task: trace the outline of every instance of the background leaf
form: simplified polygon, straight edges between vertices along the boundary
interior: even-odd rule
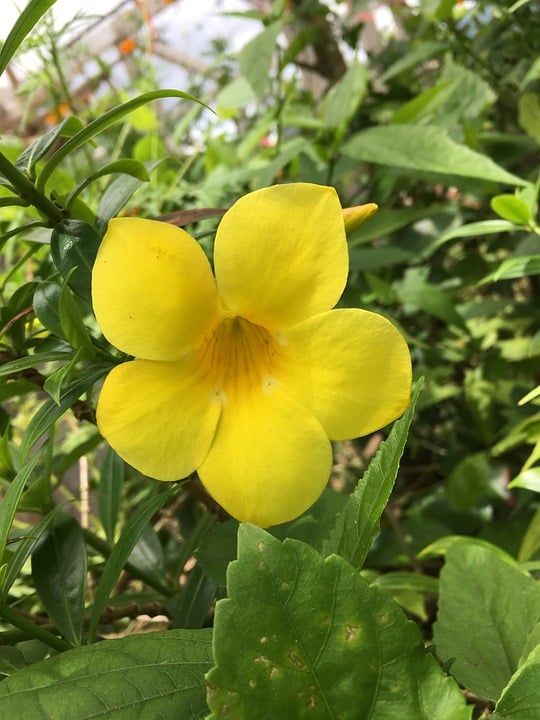
[[[439,656],[444,662],[454,659],[450,669],[453,676],[469,690],[480,697],[492,700],[497,699],[517,668],[530,632],[540,620],[540,585],[501,557],[500,552],[464,539],[453,544],[448,550],[444,567],[440,575],[438,617],[434,627],[434,642]]]
[[[32,552],[32,574],[36,589],[50,618],[67,641],[73,645],[80,645],[83,625],[86,585],[87,555],[81,527],[71,515],[61,514],[56,517],[53,527],[44,532]]]

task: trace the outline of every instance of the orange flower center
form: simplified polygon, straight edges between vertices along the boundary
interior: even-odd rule
[[[270,390],[275,383],[272,373],[275,368],[278,345],[275,339],[268,330],[238,315],[224,316],[204,338],[198,350],[198,366],[204,377],[209,383],[213,391],[224,399],[240,395],[255,389]]]

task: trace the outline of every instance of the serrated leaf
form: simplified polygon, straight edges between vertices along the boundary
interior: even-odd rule
[[[55,226],[51,236],[51,256],[59,272],[68,283],[71,289],[86,301],[90,301],[91,293],[91,273],[99,246],[102,238],[92,226],[79,220],[67,219]]]
[[[289,539],[281,543],[263,530],[243,524],[239,532],[239,555],[228,571],[228,599],[217,603],[214,634],[214,654],[216,665],[208,675],[210,719],[245,720],[270,720],[285,718],[320,720],[387,720],[398,717],[402,720],[467,720],[471,714],[456,684],[443,674],[433,657],[426,652],[418,628],[408,621],[396,603],[380,588],[368,585],[352,567],[341,558],[333,556],[325,560],[305,543]]]
[[[509,681],[496,705],[495,711],[492,716],[492,720],[537,720],[540,709],[540,644],[529,655]]]
[[[498,551],[463,539],[449,548],[440,577],[438,619],[434,626],[434,640],[438,655],[444,662],[454,658],[450,671],[457,680],[469,690],[480,697],[496,701],[517,668],[527,639],[532,629],[540,619],[540,585],[514,565],[502,559]]]
[[[335,553],[344,558],[356,568],[361,568],[379,528],[381,515],[388,502],[398,472],[400,459],[404,449],[415,408],[424,380],[420,379],[416,384],[411,397],[410,405],[402,417],[396,421],[386,441],[382,443],[344,508],[337,517],[333,528],[322,549],[325,555]]]
[[[23,707],[25,720],[73,720],[75,714],[77,720],[95,720],[102,717],[111,720],[132,720],[136,718],[159,718],[163,720],[203,720],[207,711],[205,696],[204,675],[211,665],[211,634],[209,630],[193,631],[191,630],[146,633],[75,649],[26,668],[0,683],[0,703],[5,717],[17,718]]]
[[[437,174],[476,178],[509,185],[527,185],[526,181],[500,167],[488,157],[450,139],[445,129],[436,126],[392,125],[370,128],[354,135],[341,149],[343,154],[360,161]]]
[[[56,517],[53,527],[42,535],[32,553],[32,575],[36,589],[50,618],[67,641],[74,646],[81,644],[86,586],[86,576],[87,556],[82,531],[78,522],[71,515],[63,514]]]

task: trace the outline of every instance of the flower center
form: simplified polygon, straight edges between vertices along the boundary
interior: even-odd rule
[[[277,350],[277,342],[268,330],[238,315],[223,317],[204,338],[199,349],[199,368],[212,387],[213,391],[225,398],[258,388],[269,390],[274,383],[272,376]]]

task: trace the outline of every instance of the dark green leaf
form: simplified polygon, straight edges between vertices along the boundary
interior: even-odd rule
[[[353,719],[380,720],[398,717],[402,720],[469,720],[470,712],[456,684],[443,674],[433,657],[426,652],[418,629],[410,623],[395,602],[380,588],[368,585],[353,568],[340,557],[333,556],[325,560],[314,550],[302,542],[288,539],[283,544],[257,527],[242,525],[239,534],[239,559],[230,566],[228,574],[228,599],[217,602],[214,635],[215,666],[208,675],[210,719],[240,720],[286,718],[318,720]]]
[[[438,174],[476,178],[511,185],[527,185],[526,181],[500,167],[488,157],[455,142],[449,137],[446,130],[437,126],[393,125],[369,128],[354,135],[342,148],[343,154],[361,161]]]
[[[94,355],[94,348],[86,327],[84,323],[81,311],[77,302],[67,283],[63,285],[59,299],[59,318],[64,337],[72,346],[78,350],[84,350],[87,354]]]
[[[114,174],[121,174],[130,176],[146,183],[149,179],[148,172],[144,164],[136,160],[130,159],[123,159],[106,164],[83,180],[69,195],[65,202],[65,206],[67,211],[71,208],[71,204],[86,187],[96,180],[107,175]]]
[[[32,553],[32,574],[36,589],[50,618],[67,641],[74,646],[81,644],[86,586],[86,550],[82,532],[78,522],[71,515],[63,514],[56,517],[52,528],[42,535]]]
[[[216,595],[217,585],[205,572],[199,563],[189,573],[186,584],[182,586],[178,594],[167,601],[167,611],[172,621],[172,628],[191,628],[195,629],[203,627],[209,616],[209,612]]]
[[[59,303],[61,292],[61,288],[56,282],[46,281],[39,284],[34,293],[33,300],[33,308],[36,316],[42,325],[60,338],[64,337],[59,315]]]
[[[59,404],[61,392],[67,378],[74,368],[80,358],[79,350],[76,354],[71,357],[70,361],[50,374],[46,379],[43,385],[43,388],[57,404]]]
[[[101,717],[113,720],[133,720],[137,718],[168,720],[203,720],[207,712],[204,677],[211,664],[211,631],[190,631],[184,630],[142,634],[75,649],[22,670],[0,683],[0,702],[5,718],[19,718],[23,707],[25,720],[94,720]]]
[[[152,526],[147,524],[137,541],[130,554],[127,562],[132,566],[136,567],[144,573],[147,577],[155,579],[158,583],[163,581],[165,574],[165,570],[163,549],[158,535]]]
[[[402,417],[395,422],[387,440],[382,443],[344,508],[338,516],[327,541],[323,547],[324,554],[329,555],[335,553],[341,556],[357,568],[361,568],[379,529],[380,517],[387,504],[398,472],[400,459],[404,449],[415,408],[423,383],[422,378],[416,384],[412,394],[410,405]]]
[[[58,361],[68,361],[72,359],[73,355],[72,353],[57,351],[38,353],[10,361],[0,365],[0,377],[11,375],[15,375],[22,372],[27,369],[34,368],[40,365]]]
[[[51,239],[51,256],[58,270],[75,292],[86,301],[90,301],[91,293],[91,276],[92,270],[101,239],[96,230],[86,223],[78,220],[64,220],[53,228]]]
[[[31,0],[20,14],[15,24],[9,33],[0,51],[0,75],[2,74],[13,56],[25,38],[43,15],[57,0]]]
[[[439,656],[444,663],[454,657],[451,674],[470,691],[482,698],[496,700],[517,669],[525,644],[532,629],[540,619],[540,585],[521,571],[510,558],[503,560],[500,551],[464,540],[452,544],[446,554],[446,561],[440,576],[438,619],[434,627],[434,640]]]
[[[139,506],[132,516],[126,522],[120,536],[107,560],[95,595],[94,602],[91,612],[88,630],[89,642],[93,641],[100,618],[115,584],[134,547],[149,521],[158,509],[164,505],[170,498],[174,491],[173,486],[166,491],[158,495],[149,498]]]
[[[118,519],[124,476],[124,462],[115,452],[112,448],[108,448],[105,454],[101,468],[100,479],[98,487],[98,499],[99,517],[109,543],[114,544],[116,524]]]

